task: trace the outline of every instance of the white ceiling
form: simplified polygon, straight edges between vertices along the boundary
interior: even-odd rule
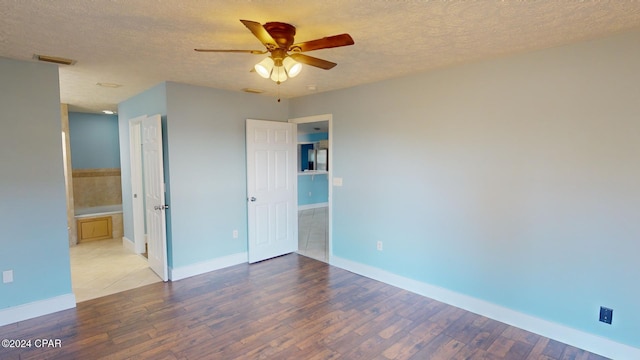
[[[187,1],[137,0],[0,0],[0,57],[32,61],[33,53],[75,59],[77,63],[71,66],[60,66],[61,100],[76,111],[116,110],[118,103],[163,81],[172,81],[236,91],[246,88],[263,89],[265,93],[257,96],[276,96],[278,88],[275,83],[248,71],[265,55],[222,53],[196,53],[193,48],[248,49],[262,50],[263,46],[238,19],[286,22],[297,27],[296,43],[342,33],[350,33],[356,42],[353,46],[314,51],[306,54],[339,63],[330,71],[305,66],[300,76],[280,84],[280,97],[288,98],[354,86],[458,64],[550,47],[599,37],[640,27],[640,1],[628,0],[503,0],[420,0],[325,0],[321,1],[281,0],[191,0]],[[116,89],[97,86],[97,82],[123,85]],[[318,90],[310,91],[308,85],[314,85]]]

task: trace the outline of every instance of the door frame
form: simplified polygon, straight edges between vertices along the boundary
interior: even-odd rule
[[[328,160],[329,158],[327,171],[328,183],[328,220],[328,235],[327,240],[328,252],[327,260],[330,265],[333,261],[332,229],[333,187],[332,183],[334,159],[333,154],[333,132],[332,128],[333,116],[332,114],[321,114],[317,115],[294,118],[289,119],[288,122],[299,124],[307,123],[328,121]],[[296,194],[297,192],[297,180],[296,182]]]
[[[134,252],[138,254],[144,253],[146,241],[145,236],[144,191],[142,161],[142,147],[141,133],[142,121],[148,117],[144,115],[129,120],[130,161],[132,197],[132,211]]]

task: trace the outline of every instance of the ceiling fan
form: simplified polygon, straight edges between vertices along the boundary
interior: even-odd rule
[[[336,66],[336,63],[303,54],[301,53],[315,50],[352,45],[354,41],[349,34],[342,34],[300,43],[294,43],[294,37],[296,33],[296,28],[290,24],[278,22],[268,22],[263,25],[254,21],[240,20],[260,41],[266,48],[266,50],[230,50],[208,49],[193,49],[199,52],[220,52],[260,54],[271,53],[268,57],[255,65],[254,69],[261,77],[270,78],[279,84],[288,78],[296,76],[301,70],[300,63],[328,70]]]

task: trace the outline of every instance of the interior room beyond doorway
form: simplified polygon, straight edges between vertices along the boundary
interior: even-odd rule
[[[70,259],[73,290],[77,302],[80,302],[116,293],[161,281],[159,277],[150,269],[147,261],[142,255],[133,253],[123,248],[121,239],[109,239],[82,243],[70,248]]]
[[[298,192],[298,253],[305,256],[325,262],[329,262],[330,246],[329,235],[330,191],[329,184],[331,159],[329,155],[330,151],[330,115],[325,116],[297,119],[298,147],[298,180],[297,184]]]

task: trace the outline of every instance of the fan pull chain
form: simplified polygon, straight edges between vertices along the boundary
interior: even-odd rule
[[[277,82],[277,98],[278,96],[277,102],[281,103],[279,102],[281,102],[280,95],[280,82]]]

